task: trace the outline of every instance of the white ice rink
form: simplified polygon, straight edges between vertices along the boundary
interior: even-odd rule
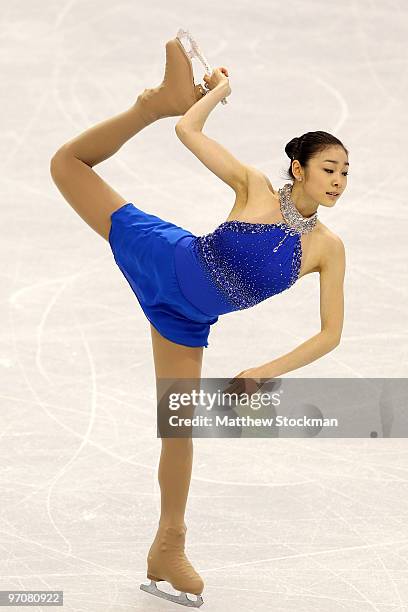
[[[326,356],[284,378],[392,378],[408,376],[408,157],[407,153],[408,53],[408,3],[403,0],[285,1],[268,0],[143,2],[80,0],[3,0],[0,21],[1,77],[0,195],[1,199],[0,492],[0,590],[64,590],[64,610],[72,612],[182,611],[181,606],[154,598],[138,590],[146,575],[146,555],[156,530],[160,506],[157,470],[161,443],[156,436],[156,388],[149,325],[105,241],[74,212],[53,184],[49,168],[51,157],[61,145],[94,124],[127,109],[144,88],[159,85],[164,71],[165,44],[183,26],[195,35],[213,66],[227,66],[232,90],[227,106],[217,105],[203,129],[240,159],[267,174],[275,188],[283,186],[289,162],[283,147],[293,137],[319,129],[335,134],[350,151],[348,187],[334,208],[318,208],[319,219],[341,237],[346,247],[345,316],[342,343]],[[408,609],[408,447],[406,438],[366,438],[347,439],[194,439],[194,465],[187,511],[187,554],[205,582],[203,612],[399,612]],[[203,235],[226,219],[234,202],[234,191],[205,168],[175,136],[175,117],[151,124],[95,170],[126,199],[145,210]],[[203,377],[228,377],[287,353],[319,331],[319,274],[303,277],[294,287],[251,308],[220,317],[204,350]],[[203,69],[194,63],[195,83],[202,82]]]

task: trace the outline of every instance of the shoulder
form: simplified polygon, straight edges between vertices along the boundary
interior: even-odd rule
[[[340,236],[331,230],[325,225],[322,222],[318,221],[316,226],[319,228],[319,232],[321,236],[327,247],[334,250],[339,249],[339,250],[344,249],[344,244]]]
[[[322,223],[318,221],[319,233],[320,267],[321,269],[330,267],[343,268],[345,267],[345,248],[343,240],[335,233]]]
[[[268,177],[262,172],[258,169],[250,165],[246,165],[247,180],[248,184],[253,183],[251,184],[262,183],[266,183],[269,189],[274,193],[276,193]]]

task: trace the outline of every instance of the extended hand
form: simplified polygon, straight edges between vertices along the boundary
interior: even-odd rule
[[[223,390],[224,393],[235,393],[238,395],[245,393],[249,396],[258,391],[258,389],[264,385],[270,378],[265,378],[264,373],[261,367],[253,367],[255,368],[250,368],[243,371],[238,374],[230,380],[230,386]]]

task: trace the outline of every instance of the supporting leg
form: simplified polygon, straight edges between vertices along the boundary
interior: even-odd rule
[[[201,596],[204,586],[202,579],[194,569],[184,552],[186,529],[184,518],[191,477],[193,456],[192,438],[162,438],[162,448],[159,469],[159,480],[161,492],[161,513],[158,529],[153,543],[149,550],[147,576],[152,582],[150,586],[141,585],[141,589],[162,597],[154,583],[165,580],[184,595],[173,600],[172,596],[164,597],[187,606],[198,607],[203,603]],[[201,374],[203,347],[187,347],[172,342],[163,337],[151,326],[152,341],[157,383],[159,379],[188,379],[199,380]],[[187,600],[185,593],[197,595],[197,600]],[[190,383],[182,380],[183,392],[186,392]],[[158,383],[157,390],[161,389]]]
[[[160,524],[177,526],[184,525],[184,518],[192,471],[193,455],[193,442],[191,438],[162,438],[162,446],[158,476],[161,489],[161,509]],[[199,380],[201,376],[203,353],[203,347],[189,347],[173,343],[164,337],[150,324],[156,379],[190,379]],[[158,396],[160,391],[160,385],[156,384]],[[190,410],[186,406],[186,411]]]
[[[187,501],[191,478],[193,459],[193,442],[191,438],[162,438],[162,447],[158,475],[161,492],[161,506],[160,525],[166,526],[185,525],[184,520]]]

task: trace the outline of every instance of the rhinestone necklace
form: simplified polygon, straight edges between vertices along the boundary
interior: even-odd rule
[[[308,233],[312,231],[315,227],[317,222],[317,210],[309,217],[305,217],[299,212],[294,203],[291,196],[292,187],[292,183],[288,183],[278,190],[280,197],[280,209],[285,222],[290,227],[301,234]]]

